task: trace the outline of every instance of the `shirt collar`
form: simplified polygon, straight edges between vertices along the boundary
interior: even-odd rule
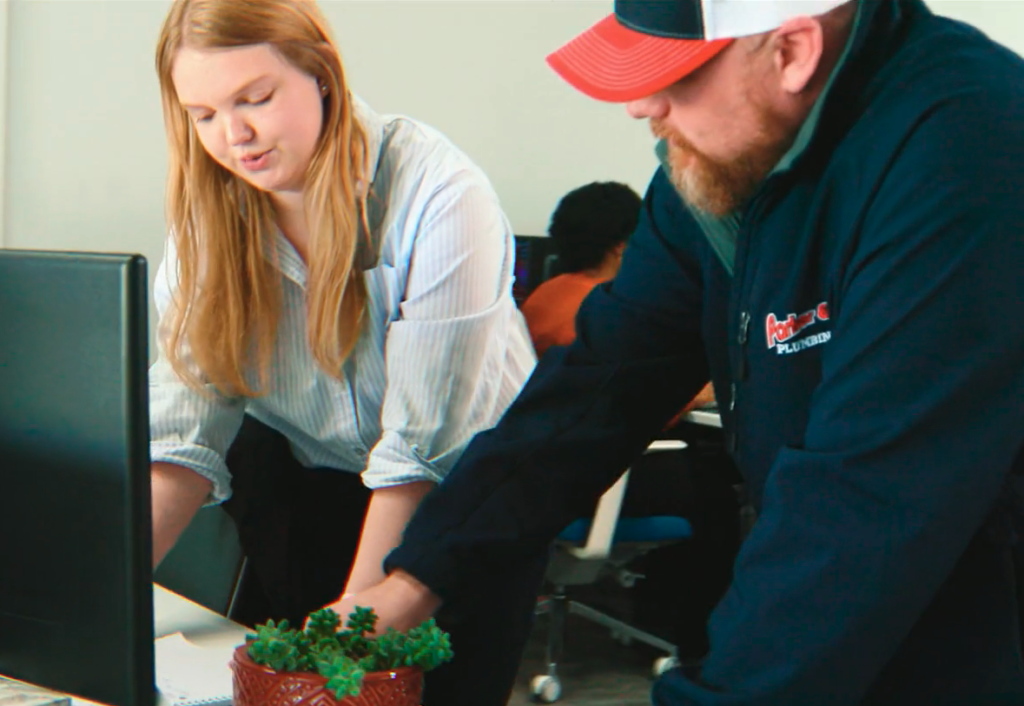
[[[360,242],[356,257],[359,268],[364,270],[375,266],[378,258],[380,242],[378,205],[379,196],[374,196],[373,188],[382,159],[381,154],[384,146],[385,122],[365,101],[355,94],[350,94],[354,118],[362,128],[365,136],[366,156],[366,168],[363,178],[358,181],[357,188],[361,194],[366,194],[366,198],[371,232],[368,237],[360,224]],[[277,264],[282,274],[304,289],[307,282],[308,268],[292,245],[279,229],[275,229],[274,246]]]
[[[385,122],[381,116],[371,109],[365,101],[355,94],[350,94],[353,107],[353,116],[363,129],[366,141],[366,169],[364,179],[359,181],[360,191],[368,189],[363,180],[368,179],[370,188],[375,180],[381,159],[381,152],[384,140]]]

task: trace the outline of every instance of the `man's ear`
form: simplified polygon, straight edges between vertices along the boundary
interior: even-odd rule
[[[817,19],[810,17],[797,17],[787,21],[776,31],[771,39],[775,72],[779,79],[779,88],[787,93],[795,95],[804,91],[812,81],[821,62],[824,49],[824,32],[821,24]]]

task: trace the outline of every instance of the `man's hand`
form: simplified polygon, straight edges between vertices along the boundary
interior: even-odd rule
[[[433,615],[441,604],[440,599],[425,586],[409,574],[399,570],[394,572],[378,584],[355,594],[348,594],[338,601],[326,607],[338,613],[344,626],[356,606],[373,608],[378,617],[376,631],[379,635],[391,627],[403,632],[419,625]]]

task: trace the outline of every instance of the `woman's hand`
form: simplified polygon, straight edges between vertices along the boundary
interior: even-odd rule
[[[377,634],[381,634],[391,627],[401,632],[405,632],[419,625],[432,616],[441,605],[440,599],[423,584],[407,573],[399,570],[392,573],[381,582],[367,589],[351,594],[346,594],[333,604],[326,606],[338,613],[344,626],[356,606],[373,609],[378,617],[376,628]]]

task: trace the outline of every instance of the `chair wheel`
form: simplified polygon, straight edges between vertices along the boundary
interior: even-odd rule
[[[657,659],[654,664],[652,672],[655,678],[659,677],[671,670],[677,668],[680,664],[679,660],[675,657],[671,656],[666,656]]]
[[[557,676],[549,675],[537,675],[531,681],[531,694],[535,701],[542,703],[554,703],[561,697],[562,689],[560,681]]]

